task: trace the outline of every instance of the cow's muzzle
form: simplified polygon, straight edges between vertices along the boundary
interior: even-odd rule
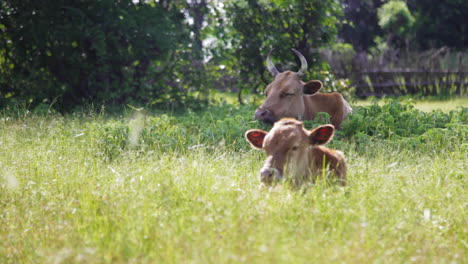
[[[268,123],[273,123],[277,121],[277,119],[275,118],[270,110],[261,108],[258,108],[255,112],[255,119],[258,120]]]

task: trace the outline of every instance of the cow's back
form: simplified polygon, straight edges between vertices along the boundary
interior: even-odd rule
[[[330,121],[337,129],[341,129],[341,124],[346,117],[352,110],[347,102],[340,93],[334,92],[332,93],[318,93],[314,95],[308,96],[304,96],[304,104],[305,108],[304,119],[309,120],[313,120],[318,112],[327,112],[330,116]]]

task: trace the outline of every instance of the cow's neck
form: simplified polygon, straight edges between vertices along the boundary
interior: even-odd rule
[[[303,96],[304,104],[304,117],[302,118],[309,120],[313,120],[318,112],[325,112],[329,114],[331,119],[336,113],[337,111],[338,102],[333,99],[336,99],[334,94],[326,93],[318,93],[312,96]]]
[[[312,96],[303,96],[304,104],[304,114],[301,118],[307,120],[312,120],[318,112],[318,108],[322,109],[321,110],[320,112],[330,112],[328,108],[320,101],[324,99],[324,94],[320,93],[318,93]]]

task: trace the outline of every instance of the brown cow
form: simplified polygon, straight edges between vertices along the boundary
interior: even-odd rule
[[[295,185],[299,185],[307,181],[315,182],[316,178],[321,175],[330,173],[334,175],[342,186],[346,186],[346,164],[344,156],[342,152],[321,146],[329,142],[332,138],[334,134],[334,127],[331,125],[322,125],[310,131],[305,130],[302,122],[290,118],[277,121],[269,133],[258,129],[253,129],[246,132],[245,136],[248,142],[254,147],[258,149],[264,149],[267,154],[267,158],[263,167],[260,172],[260,179],[262,183],[268,185],[283,178],[283,171],[291,177],[291,183]]]
[[[300,120],[313,120],[318,112],[327,112],[330,116],[331,122],[337,129],[341,129],[341,124],[346,117],[352,110],[348,103],[341,94],[335,92],[331,93],[318,93],[323,85],[319,80],[313,80],[305,83],[299,78],[304,74],[307,69],[307,62],[303,55],[298,51],[294,49],[292,50],[299,56],[302,65],[300,70],[296,73],[291,71],[279,72],[274,65],[271,59],[271,51],[267,58],[268,70],[272,73],[275,78],[273,82],[268,85],[265,90],[266,100],[255,112],[255,119],[269,123],[273,123],[284,117],[296,118]]]

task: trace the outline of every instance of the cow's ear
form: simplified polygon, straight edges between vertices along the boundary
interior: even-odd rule
[[[304,84],[303,89],[303,93],[307,95],[312,95],[318,92],[323,86],[322,82],[317,80],[313,80]]]
[[[330,124],[326,125],[323,125],[316,128],[310,131],[309,138],[311,144],[314,145],[323,145],[327,143],[333,138],[334,132],[334,126]]]
[[[262,149],[264,139],[267,134],[268,133],[264,131],[259,129],[251,129],[246,132],[245,135],[246,140],[255,148],[260,149]]]

